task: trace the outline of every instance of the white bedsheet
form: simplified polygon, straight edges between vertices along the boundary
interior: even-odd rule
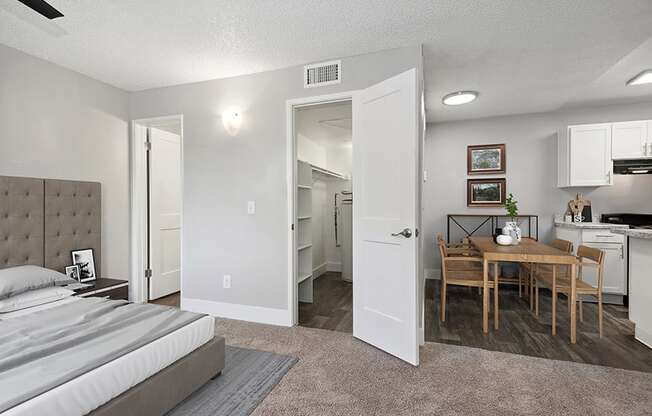
[[[78,416],[85,415],[200,347],[214,337],[214,318],[206,316],[163,337],[53,389],[4,412],[1,416],[25,416],[29,415],[50,416]],[[13,319],[32,312],[57,306],[64,302],[76,301],[74,297],[49,304],[10,314],[3,314],[2,319]]]

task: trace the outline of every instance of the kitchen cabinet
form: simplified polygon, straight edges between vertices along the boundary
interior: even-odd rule
[[[652,141],[650,129],[652,126],[652,121],[632,121],[630,122],[621,122],[612,124],[612,159],[616,160],[621,159],[635,159],[639,158],[652,157]]]
[[[570,126],[565,133],[558,136],[558,187],[608,186],[613,184],[612,141],[612,123]]]
[[[578,245],[584,245],[602,250],[605,254],[603,274],[603,290],[605,302],[622,304],[623,295],[627,295],[626,278],[626,241],[624,235],[611,232],[609,224],[603,227],[597,226],[592,223],[582,224],[555,223],[555,238],[571,241],[576,253]],[[597,272],[594,268],[588,267],[582,271],[583,280],[597,287]]]
[[[586,246],[602,250],[605,254],[603,276],[603,293],[623,295],[627,294],[625,284],[626,269],[623,244],[599,243],[586,242]],[[597,286],[597,273],[595,269],[587,268],[583,270],[584,280],[594,286]]]

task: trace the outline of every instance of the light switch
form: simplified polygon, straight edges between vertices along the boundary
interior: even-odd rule
[[[255,201],[248,201],[247,210],[249,215],[250,214],[255,214]]]

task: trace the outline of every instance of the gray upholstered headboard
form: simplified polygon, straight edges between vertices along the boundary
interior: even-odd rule
[[[63,272],[66,266],[72,264],[71,251],[77,249],[94,248],[96,274],[101,277],[101,187],[100,183],[0,176],[0,268],[29,264],[42,266]]]
[[[44,180],[28,178],[6,177],[0,176],[0,268],[22,265],[44,265]]]

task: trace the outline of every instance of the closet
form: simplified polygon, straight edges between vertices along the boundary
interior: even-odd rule
[[[298,301],[304,303],[312,303],[316,301],[316,289],[315,281],[328,272],[328,279],[336,279],[348,282],[353,282],[352,263],[352,214],[353,200],[351,176],[352,164],[351,119],[351,104],[348,102],[315,106],[297,111],[295,128],[297,137],[296,202],[296,236]]]

